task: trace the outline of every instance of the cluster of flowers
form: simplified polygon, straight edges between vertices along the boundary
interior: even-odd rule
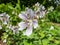
[[[19,30],[23,30],[23,29],[27,28],[25,32],[23,32],[23,34],[28,36],[32,33],[33,29],[34,27],[34,29],[38,27],[38,20],[39,18],[43,18],[45,15],[45,11],[46,13],[45,8],[45,7],[41,5],[38,4],[40,3],[36,3],[33,7],[35,7],[34,10],[27,8],[26,7],[26,11],[19,14],[19,17],[23,20],[17,25],[20,26]]]
[[[9,20],[10,16],[8,14],[4,13],[0,14],[0,19],[2,22],[4,24],[8,26],[7,27],[12,30],[13,30],[14,35],[17,31],[18,33],[17,29],[18,30],[23,31],[23,33],[23,34],[28,36],[31,35],[31,34],[33,30],[34,27],[34,29],[38,27],[38,20],[39,18],[43,18],[45,16],[46,12],[45,7],[44,6],[39,4],[40,3],[36,3],[33,7],[34,7],[34,10],[30,9],[31,8],[26,8],[26,10],[22,12],[17,16],[23,20],[19,23],[18,24],[17,26],[13,26],[10,24],[7,23],[11,21]],[[0,24],[0,29],[2,29],[2,26]],[[26,29],[26,31],[25,31],[22,30]],[[7,25],[7,24],[8,24],[9,25]]]
[[[54,0],[54,2],[57,6],[60,5],[60,0]]]

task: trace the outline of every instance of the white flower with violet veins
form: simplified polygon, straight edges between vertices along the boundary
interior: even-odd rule
[[[16,26],[8,25],[10,26],[6,26],[13,31],[13,34],[18,33],[18,26]]]
[[[36,15],[37,15],[41,18],[43,18],[45,16],[46,12],[45,7],[42,5],[40,5],[36,7],[37,9],[35,11]]]
[[[4,23],[2,24],[7,24],[9,21],[9,17],[11,16],[7,15],[9,14],[3,13],[1,14],[0,15],[0,20]]]
[[[38,1],[34,6],[33,4],[33,7],[35,11],[39,9],[40,9],[40,5]]]
[[[27,28],[25,32],[23,32],[23,34],[28,36],[31,35],[33,28],[33,27],[36,28],[38,27],[38,23],[37,19],[33,18],[35,17],[35,14],[33,10],[28,8],[27,8],[25,13],[23,13],[19,14],[19,17],[23,20],[19,23],[18,24],[19,28],[20,26],[19,30],[21,30],[21,31],[25,29],[26,28]]]

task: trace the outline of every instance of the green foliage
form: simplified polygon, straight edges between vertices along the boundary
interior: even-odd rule
[[[60,12],[56,11],[54,11],[50,13],[49,12],[47,16],[49,20],[53,22],[60,23]]]
[[[57,9],[56,10],[60,12],[60,6],[59,6],[55,8]]]
[[[19,31],[19,33],[13,34],[13,32],[10,30],[9,29],[6,29],[6,32],[3,35],[2,37],[4,39],[6,38],[7,41],[7,45],[60,45],[60,28],[58,26],[55,25],[52,25],[51,23],[47,22],[44,21],[43,23],[42,21],[40,21],[39,26],[37,29],[34,29],[34,32],[29,37],[23,35],[22,31]],[[52,26],[55,28],[50,30],[51,27]],[[7,30],[9,30],[8,32]],[[7,37],[8,34],[8,37]],[[45,23],[44,22],[45,22]]]

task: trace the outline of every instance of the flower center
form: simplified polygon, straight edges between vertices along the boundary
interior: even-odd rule
[[[32,20],[30,19],[27,21],[30,23],[32,23]]]

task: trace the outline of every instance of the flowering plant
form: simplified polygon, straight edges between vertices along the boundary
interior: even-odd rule
[[[4,6],[0,6],[1,9],[0,10],[2,13],[0,13],[0,32],[1,36],[0,34],[2,41],[3,39],[3,43],[6,43],[8,45],[60,45],[60,30],[59,25],[58,27],[55,23],[49,22],[48,23],[48,19],[51,18],[52,20],[52,15],[54,17],[55,21],[56,19],[59,20],[57,19],[59,16],[59,15],[56,16],[58,17],[56,17],[55,13],[56,15],[54,8],[51,6],[51,8],[47,7],[50,9],[46,9],[45,6],[41,5],[42,4],[36,3],[32,8],[28,8],[27,6],[26,10],[25,8],[25,6],[23,10],[22,8],[21,10],[19,3],[15,5],[17,6],[15,7],[11,6],[13,5],[8,4],[4,5],[5,4],[1,4]],[[6,7],[4,8],[2,10],[2,7]],[[54,13],[54,16],[53,15],[52,12]],[[25,9],[25,10],[24,12],[24,10]],[[60,13],[58,13],[59,14],[60,14]]]

